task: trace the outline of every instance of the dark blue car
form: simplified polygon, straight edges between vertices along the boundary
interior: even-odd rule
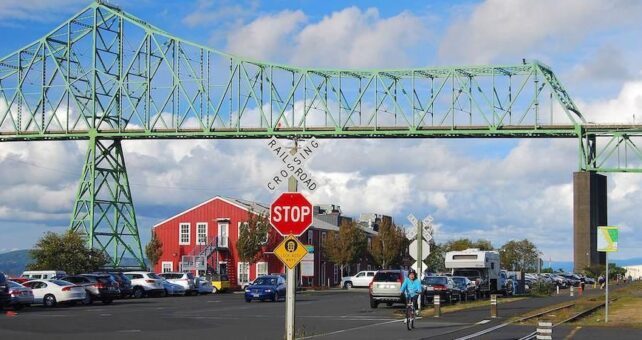
[[[250,285],[245,290],[245,301],[249,303],[254,299],[263,301],[266,300],[277,301],[281,298],[285,298],[286,292],[286,285],[283,277],[275,275],[266,275],[258,278]]]

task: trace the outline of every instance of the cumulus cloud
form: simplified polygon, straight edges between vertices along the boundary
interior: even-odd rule
[[[533,2],[527,5],[522,2],[509,0],[487,0],[473,7],[450,24],[439,48],[439,55],[443,59],[477,63],[488,63],[500,59],[530,56],[540,50],[550,49],[570,51],[587,37],[602,31],[611,29],[615,26],[630,25],[636,24],[642,11],[642,3],[628,0],[616,1],[584,0],[571,0],[567,1],[545,0]]]
[[[597,123],[634,123],[638,124],[642,119],[642,80],[629,81],[624,83],[616,97],[603,100],[588,101],[577,101],[580,108],[585,114],[587,120]]]
[[[273,60],[305,66],[319,66],[340,65],[344,67],[386,67],[408,65],[413,59],[408,52],[426,39],[428,32],[421,18],[409,12],[405,12],[389,17],[382,17],[377,9],[373,8],[362,10],[356,7],[349,7],[326,16],[318,22],[311,22],[303,12],[286,10],[275,14],[262,16],[230,33],[228,37],[228,50],[247,56],[267,60]]]

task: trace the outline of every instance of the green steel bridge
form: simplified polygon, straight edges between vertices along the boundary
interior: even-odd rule
[[[262,62],[229,54],[178,38],[114,6],[97,1],[37,40],[0,59],[0,142],[63,140],[88,140],[88,149],[69,227],[87,234],[88,246],[104,250],[111,256],[111,266],[119,267],[124,257],[133,257],[144,266],[134,207],[121,144],[123,139],[183,139],[198,138],[227,139],[280,137],[292,139],[319,138],[575,138],[578,144],[578,170],[597,172],[642,172],[642,151],[638,146],[642,132],[642,125],[604,125],[588,123],[552,70],[541,62],[524,60],[514,65],[459,66],[385,70],[317,69]]]

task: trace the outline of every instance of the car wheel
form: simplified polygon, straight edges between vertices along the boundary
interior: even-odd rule
[[[372,298],[370,298],[370,307],[373,308],[373,309],[378,307],[379,302],[376,301]]]
[[[44,296],[43,301],[44,306],[49,307],[54,307],[57,303],[55,296],[50,294],[48,294]]]
[[[251,299],[247,299],[246,297],[245,301],[248,303],[249,303],[253,300]]]
[[[218,290],[217,289],[215,286],[212,286],[212,292],[213,294],[217,293]]]
[[[110,304],[114,301],[110,299],[105,299],[107,300],[102,300],[102,303],[106,305]]]
[[[145,292],[143,288],[141,287],[137,287],[134,289],[133,296],[136,298],[143,298],[145,296]]]
[[[275,302],[279,300],[279,296],[278,292],[275,292],[272,298],[271,299],[272,302]]]
[[[169,295],[169,293],[166,289],[162,291],[161,291],[159,295],[161,296],[159,297],[165,297]]]
[[[94,302],[93,301],[91,294],[87,293],[85,299],[82,300],[82,304],[86,305],[90,305]]]
[[[348,282],[350,281],[346,282],[344,286],[345,286],[345,288],[349,289],[353,288],[353,286],[352,282]]]
[[[14,310],[17,310],[15,311],[23,309],[26,306],[22,304],[17,304],[13,306]]]

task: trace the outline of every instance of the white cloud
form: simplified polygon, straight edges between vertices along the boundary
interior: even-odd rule
[[[642,120],[642,80],[625,82],[616,98],[594,101],[590,102],[578,101],[578,105],[586,117],[588,121],[599,123],[634,123],[634,116],[637,124]]]
[[[635,1],[570,0],[566,1],[542,0],[526,4],[520,1],[504,0],[486,0],[451,23],[442,41],[439,51],[440,57],[445,60],[453,60],[476,63],[489,63],[498,59],[532,57],[533,51],[540,56],[549,54],[549,50],[573,51],[579,42],[599,31],[613,29],[613,26],[636,25],[642,10],[642,3]]]
[[[427,38],[428,32],[421,18],[408,12],[389,17],[381,17],[377,9],[373,8],[362,10],[356,7],[349,7],[326,16],[318,22],[311,22],[303,12],[286,10],[275,14],[262,16],[230,33],[228,37],[228,50],[242,55],[265,60],[273,60],[287,62],[302,66],[319,66],[340,65],[344,67],[397,67],[410,64],[412,58],[408,50],[416,49],[419,43]]]

